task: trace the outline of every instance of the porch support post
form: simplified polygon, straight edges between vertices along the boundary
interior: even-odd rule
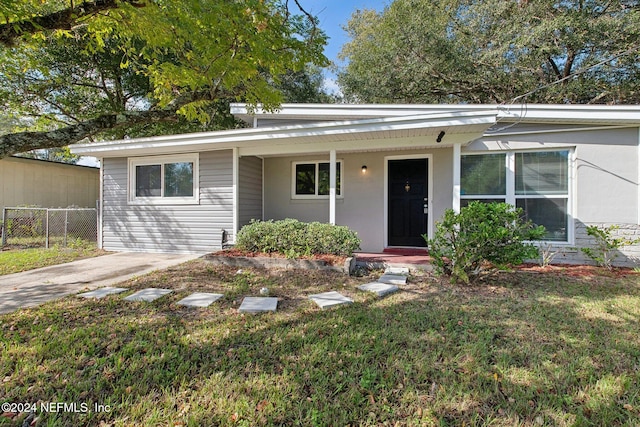
[[[456,213],[460,213],[460,203],[461,187],[460,183],[461,179],[461,143],[457,143],[453,145],[453,161],[452,165],[453,177],[453,187],[452,208]]]
[[[336,164],[336,150],[331,150],[330,153],[329,170],[330,174],[329,179],[329,223],[335,226],[336,222],[336,183],[337,179]]]
[[[237,147],[234,147],[232,151],[232,200],[232,216],[233,242],[235,242],[238,231],[239,223],[239,151]]]

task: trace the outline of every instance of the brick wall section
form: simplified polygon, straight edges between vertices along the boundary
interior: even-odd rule
[[[575,246],[571,247],[558,247],[554,248],[558,253],[553,259],[552,263],[587,264],[594,264],[594,262],[583,254],[580,248],[594,246],[594,241],[592,237],[587,234],[586,227],[593,225],[604,228],[614,224],[608,223],[593,223],[585,224],[581,223],[576,225],[575,232]],[[614,262],[614,266],[627,267],[640,267],[640,242],[630,246],[623,247]],[[631,240],[640,239],[640,226],[636,224],[615,224],[621,228],[612,232],[612,236],[620,236],[625,237]]]

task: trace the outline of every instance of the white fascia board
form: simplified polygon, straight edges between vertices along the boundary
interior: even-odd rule
[[[499,121],[511,122],[546,123],[581,124],[615,124],[619,125],[628,124],[640,124],[640,107],[628,105],[622,106],[588,105],[546,105],[538,104],[536,105],[520,106],[516,105],[510,106],[500,106],[498,116]]]
[[[482,111],[497,110],[496,105],[415,104],[283,104],[273,111],[263,110],[260,105],[252,109],[245,103],[232,103],[230,107],[230,113],[248,122],[252,122],[254,117],[287,120],[294,119],[332,120],[362,119],[401,116],[407,116],[431,114],[450,114],[456,112]]]
[[[640,124],[640,106],[632,105],[586,105],[564,104],[515,104],[511,105],[481,104],[282,104],[280,108],[271,112],[262,110],[259,105],[251,114],[247,104],[236,103],[231,105],[231,113],[243,119],[252,121],[254,117],[289,120],[296,119],[335,120],[364,118],[402,116],[426,114],[450,114],[463,111],[476,111],[499,110],[498,119],[507,122],[514,121],[549,123],[556,123],[631,124]]]
[[[493,110],[473,112],[463,112],[452,114],[439,114],[393,117],[373,119],[265,128],[257,128],[163,136],[87,144],[71,145],[71,151],[76,154],[108,156],[119,156],[186,152],[223,149],[275,143],[284,140],[291,143],[297,140],[339,141],[341,137],[360,135],[362,139],[375,138],[377,134],[384,132],[440,128],[448,128],[447,133],[468,133],[468,127],[482,127],[487,128],[496,122],[497,111]]]

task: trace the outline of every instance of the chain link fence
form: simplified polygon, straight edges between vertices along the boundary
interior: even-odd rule
[[[97,243],[97,208],[32,208],[8,207],[3,209],[2,225],[0,223],[0,230],[2,246],[21,247],[21,248],[40,247],[48,248],[56,245],[63,247],[77,246]]]

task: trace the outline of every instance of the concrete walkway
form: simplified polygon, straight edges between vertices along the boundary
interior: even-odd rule
[[[167,268],[200,257],[196,254],[186,255],[138,253],[116,253],[28,271],[4,276],[0,276],[0,314],[11,312],[24,307],[31,307],[87,289],[93,289],[105,286],[109,286],[152,271]]]

